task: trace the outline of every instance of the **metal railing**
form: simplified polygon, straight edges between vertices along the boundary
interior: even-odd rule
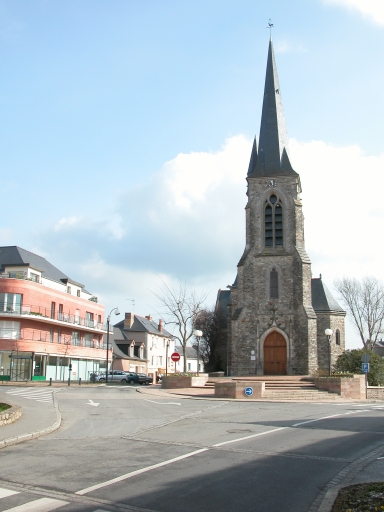
[[[66,345],[76,346],[88,348],[104,349],[103,340],[100,341],[95,339],[91,340],[82,337],[78,338],[74,338],[71,334],[61,334],[27,328],[23,328],[19,330],[2,328],[0,331],[0,339],[8,339],[18,341],[40,341],[50,343],[56,343]]]
[[[101,330],[107,330],[107,324],[105,323],[97,322],[93,320],[68,313],[53,311],[49,308],[40,306],[26,305],[9,305],[8,303],[0,302],[0,314],[19,315],[25,315],[29,316],[47,318],[85,327]]]

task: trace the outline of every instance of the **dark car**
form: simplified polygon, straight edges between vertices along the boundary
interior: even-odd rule
[[[128,383],[132,385],[135,384],[143,384],[148,385],[153,383],[153,378],[154,377],[143,374],[144,373],[127,372],[127,379]]]

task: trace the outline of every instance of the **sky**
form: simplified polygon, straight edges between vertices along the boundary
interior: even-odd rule
[[[207,306],[214,305],[218,289],[233,283],[245,243],[246,176],[253,138],[259,131],[269,36],[268,21],[273,20],[272,35],[290,145],[291,163],[302,179],[306,245],[315,278],[320,274],[332,292],[335,278],[374,275],[384,280],[382,225],[384,209],[381,193],[384,187],[384,105],[383,98],[384,2],[379,0],[181,0],[0,0],[0,153],[2,216],[0,227],[0,245],[17,245],[42,256],[97,296],[108,312],[113,308],[158,317],[159,306],[156,299],[163,282],[174,285],[180,280],[200,293],[207,293]],[[351,324],[347,322],[347,349],[361,345]]]

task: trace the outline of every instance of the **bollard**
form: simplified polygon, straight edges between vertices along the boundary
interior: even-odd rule
[[[50,378],[49,386],[52,386],[52,378]]]
[[[79,378],[79,385],[81,385],[81,378]]]

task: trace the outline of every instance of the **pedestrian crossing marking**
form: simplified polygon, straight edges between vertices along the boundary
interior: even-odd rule
[[[3,498],[17,494],[19,493],[17,491],[7,490],[9,489],[0,488],[0,499]]]
[[[40,498],[42,499],[35,500],[31,502],[8,509],[3,512],[50,512],[64,506],[70,502],[65,501],[48,498]]]
[[[8,394],[16,396],[20,396],[24,398],[41,402],[49,403],[53,403],[53,394],[58,390],[48,390],[44,389],[40,390],[36,390],[36,388],[23,388],[21,389],[13,389],[6,392]]]

